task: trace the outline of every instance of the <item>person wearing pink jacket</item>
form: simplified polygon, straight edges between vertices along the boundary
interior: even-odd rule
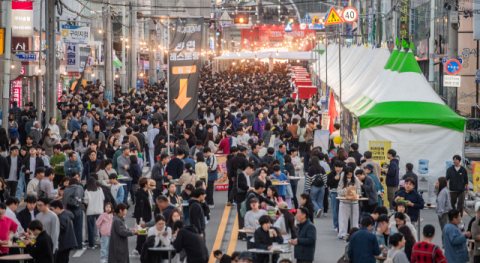
[[[110,237],[112,225],[113,217],[113,208],[111,203],[107,203],[106,205],[105,203],[105,212],[100,215],[96,222],[96,225],[100,233],[101,237],[101,263],[106,263],[108,260],[108,256]]]

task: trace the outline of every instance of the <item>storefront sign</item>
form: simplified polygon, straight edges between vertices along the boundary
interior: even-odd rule
[[[84,44],[88,44],[88,42],[90,38],[90,27],[82,26],[78,26],[62,25],[62,41],[65,43]]]
[[[62,93],[62,83],[60,82],[58,82],[57,93],[58,97],[58,101],[62,100],[61,99]]]
[[[4,52],[4,39],[5,29],[1,28],[0,29],[0,54],[1,56]]]
[[[69,71],[73,70],[78,71],[78,63],[79,59],[78,58],[79,52],[78,45],[74,44],[67,44],[67,70]]]
[[[12,26],[12,37],[33,37],[33,2],[12,2],[12,14],[11,18]]]
[[[410,0],[401,0],[400,9],[400,33],[401,39],[408,41],[409,41],[409,24],[410,4]]]
[[[460,87],[461,85],[461,76],[457,76],[445,75],[443,77],[443,85],[446,87]]]

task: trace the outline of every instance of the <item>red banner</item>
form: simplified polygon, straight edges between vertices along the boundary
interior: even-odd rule
[[[58,97],[58,101],[62,100],[61,99],[62,93],[62,83],[60,82],[58,82],[58,87],[57,91]]]
[[[303,29],[300,28],[300,25],[292,25],[292,32],[285,32],[285,25],[261,25],[259,26],[255,26],[250,29],[242,29],[241,34],[242,42],[242,46],[243,50],[246,46],[252,47],[259,46],[263,46],[264,42],[269,42],[272,40],[284,40],[286,35],[290,36],[296,39],[304,38],[312,34],[315,34],[315,30]]]
[[[11,82],[11,105],[13,105],[13,102],[16,101],[18,106],[18,107],[22,107],[22,79],[21,79],[18,78],[12,81]]]

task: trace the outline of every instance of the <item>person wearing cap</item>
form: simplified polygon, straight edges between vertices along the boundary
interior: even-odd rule
[[[173,246],[178,254],[184,249],[187,259],[186,263],[207,263],[209,258],[209,254],[206,245],[203,241],[203,237],[199,233],[197,228],[193,225],[185,226],[185,224],[181,219],[173,223],[173,232],[176,233],[176,237],[173,242]]]
[[[369,164],[367,164],[363,169],[366,176],[369,177],[373,180],[377,194],[378,206],[382,206],[383,205],[383,201],[382,199],[384,195],[384,190],[383,186],[373,172],[374,168],[373,165]]]
[[[366,166],[370,164],[371,165],[373,169],[371,171],[375,176],[375,177],[379,178],[381,171],[381,170],[380,166],[378,162],[372,160],[372,155],[373,155],[371,151],[368,151],[364,152],[364,157],[366,161],[361,165],[362,169],[365,169]]]
[[[274,242],[281,244],[285,241],[284,240],[280,232],[277,228],[272,226],[272,220],[268,215],[264,215],[259,218],[260,227],[255,230],[254,234],[255,244],[255,248],[260,249],[267,250],[271,250]],[[269,255],[263,254],[256,254],[256,262],[264,262]],[[276,262],[280,256],[278,254],[273,254],[273,262]]]
[[[253,254],[251,252],[247,251],[244,251],[239,254],[238,259],[240,263],[252,263],[253,261]],[[233,260],[233,257],[232,258]]]
[[[446,263],[447,261],[445,257],[441,248],[433,243],[433,240],[435,236],[435,227],[429,224],[424,226],[423,231],[423,240],[415,243],[412,249],[411,256],[411,263]],[[477,253],[478,249],[475,249],[475,253]]]
[[[206,191],[202,188],[198,188],[196,189],[195,189],[190,200],[188,200],[189,204],[189,220],[191,225],[196,227],[199,232],[200,236],[205,240],[205,217],[204,212],[202,206],[202,204],[205,200],[206,195]]]

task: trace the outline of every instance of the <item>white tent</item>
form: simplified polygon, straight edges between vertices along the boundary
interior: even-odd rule
[[[229,52],[226,54],[213,58],[216,60],[229,60],[256,59],[254,58],[263,59],[282,59],[305,60],[315,60],[321,56],[316,52],[287,52],[265,51],[260,51],[258,52]]]
[[[410,44],[409,52],[394,50],[390,56],[388,50],[382,48],[378,49],[355,47],[350,50],[342,48],[342,102],[359,120],[359,132],[357,138],[360,152],[368,151],[374,143],[389,145],[395,150],[400,159],[400,176],[404,175],[406,163],[414,164],[414,171],[419,177],[419,189],[428,191],[428,195],[424,195],[426,202],[435,202],[435,196],[433,190],[438,177],[444,176],[447,168],[451,163],[453,155],[457,154],[463,156],[464,132],[465,119],[454,112],[439,98],[423,75],[412,51],[414,44]],[[328,84],[338,95],[338,52],[328,49],[328,59],[336,61],[333,65],[328,61]],[[325,72],[320,68],[320,78],[325,81]],[[331,57],[329,53],[334,53],[337,58]],[[350,68],[349,64],[355,65]]]

